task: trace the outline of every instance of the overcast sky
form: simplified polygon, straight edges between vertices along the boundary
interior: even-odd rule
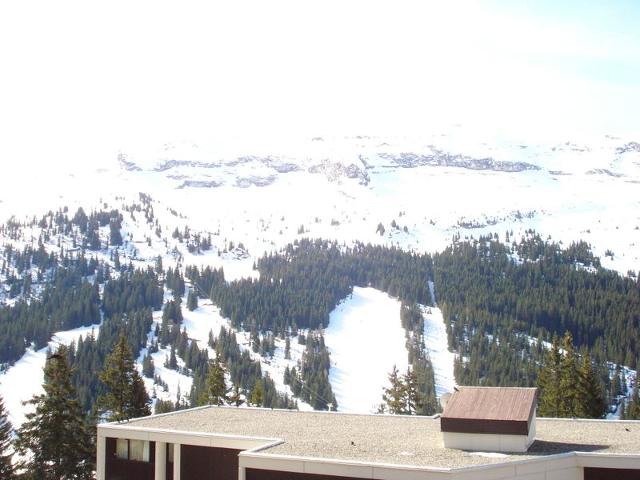
[[[416,134],[454,123],[480,127],[488,132],[530,136],[549,132],[570,135],[576,132],[621,133],[640,131],[640,1],[434,1],[372,0],[173,2],[135,0],[99,2],[39,1],[19,0],[0,3],[0,162],[23,165],[80,164],[93,166],[113,161],[116,149],[131,144],[155,144],[178,139],[204,140],[215,136],[268,137],[368,134]]]

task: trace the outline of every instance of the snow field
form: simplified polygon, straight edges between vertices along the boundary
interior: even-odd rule
[[[330,383],[337,401],[339,411],[353,413],[374,413],[382,400],[382,388],[388,385],[387,376],[395,364],[400,373],[406,372],[408,365],[408,356],[405,344],[405,332],[401,325],[400,316],[400,302],[377,289],[354,287],[353,293],[339,304],[337,308],[331,313],[329,325],[325,332],[325,341],[331,355]]]

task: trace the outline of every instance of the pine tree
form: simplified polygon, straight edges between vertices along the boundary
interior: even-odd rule
[[[192,290],[190,290],[188,294],[187,301],[187,307],[189,311],[193,311],[198,308],[198,297],[196,293]]]
[[[573,338],[570,332],[566,332],[563,339],[562,347],[564,351],[560,364],[560,381],[559,383],[561,395],[561,401],[560,416],[565,417],[576,417],[576,407],[579,399],[577,391],[578,373],[575,350],[573,344]]]
[[[11,445],[13,428],[7,416],[7,412],[5,410],[3,398],[0,395],[0,478],[8,480],[11,480],[15,478],[15,471],[12,462],[12,458],[13,454]]]
[[[386,388],[383,388],[383,401],[387,408],[389,413],[394,414],[403,414],[407,413],[406,408],[406,387],[399,374],[397,367],[394,365],[392,370],[388,375],[390,386]]]
[[[149,378],[153,378],[155,373],[155,369],[153,360],[150,354],[148,352],[143,358],[142,368],[142,372],[145,377]]]
[[[405,389],[406,405],[406,412],[410,415],[415,415],[418,411],[422,409],[423,404],[419,390],[418,377],[414,370],[408,367],[407,372],[404,376],[403,379]]]
[[[27,458],[24,468],[27,473],[27,478],[42,480],[82,480],[92,478],[92,464],[93,446],[86,418],[77,399],[76,391],[71,382],[72,373],[67,360],[68,352],[66,346],[60,346],[58,352],[49,359],[44,369],[44,394],[34,396],[28,403],[35,406],[35,412],[27,414],[27,419],[18,432],[17,450]]]
[[[227,392],[225,381],[225,370],[217,357],[215,360],[210,361],[206,381],[206,388],[200,400],[200,405],[214,405],[221,406],[228,403]]]
[[[612,401],[617,397],[622,394],[621,381],[620,382],[621,370],[620,365],[616,365],[615,371],[613,376],[611,380],[610,397]]]
[[[170,356],[168,361],[166,365],[166,367],[173,370],[177,370],[178,366],[175,348],[172,344],[170,351]]]
[[[634,420],[640,420],[640,392],[638,387],[639,379],[636,373],[636,377],[634,380],[630,399],[627,408],[625,412],[625,419]],[[640,372],[640,363],[636,368],[636,372]],[[637,277],[640,278],[640,275]]]
[[[264,391],[262,383],[262,379],[258,378],[255,383],[250,396],[249,403],[253,406],[259,407],[263,406],[264,398]]]
[[[98,407],[105,412],[111,421],[122,421],[141,416],[150,415],[149,405],[150,401],[143,382],[135,368],[131,350],[125,336],[121,335],[113,351],[105,360],[104,369],[99,376],[107,391],[98,398]]]
[[[578,370],[578,375],[576,380],[577,386],[577,401],[576,416],[584,418],[601,418],[605,412],[606,404],[601,386],[596,372],[592,364],[589,354],[585,353],[582,357],[582,361]]]
[[[545,358],[543,366],[539,373],[537,383],[540,393],[538,405],[538,415],[545,417],[559,417],[561,414],[561,406],[562,396],[560,387],[561,375],[561,355],[559,351],[558,339],[554,337],[552,345]]]
[[[287,334],[285,342],[285,346],[284,355],[286,360],[291,359],[291,354],[290,350],[291,346],[290,342],[290,338]]]

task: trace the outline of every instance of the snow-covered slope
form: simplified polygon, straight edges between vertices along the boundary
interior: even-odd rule
[[[136,266],[152,265],[160,255],[165,266],[223,266],[227,280],[258,276],[252,265],[265,252],[274,251],[302,236],[393,245],[416,251],[437,251],[448,245],[452,237],[511,232],[513,241],[530,229],[564,242],[582,239],[590,243],[605,267],[614,268],[624,275],[640,267],[640,145],[632,139],[606,137],[577,141],[527,141],[480,137],[462,128],[417,138],[354,137],[350,138],[315,138],[283,145],[209,142],[174,142],[155,150],[146,146],[123,147],[110,164],[73,172],[31,172],[4,184],[0,196],[0,219],[23,219],[65,206],[73,213],[76,209],[120,208],[138,201],[139,191],[150,195],[157,223],[149,225],[138,211],[124,216],[122,255]],[[397,301],[370,289],[358,289],[333,312],[325,337],[332,353],[332,383],[341,410],[369,411],[379,402],[388,371],[395,362],[401,370],[407,366],[404,333],[399,323]],[[38,391],[45,352],[30,352],[0,377],[0,386],[16,423],[20,423],[19,401]],[[438,307],[425,308],[425,340],[435,369],[438,395],[453,388],[453,354],[446,348],[446,330]],[[229,326],[215,305],[203,302],[195,312],[183,311],[189,336],[205,347],[209,331]],[[281,381],[285,366],[293,366],[302,355],[301,347],[292,341],[292,360],[284,360],[284,345],[278,339],[273,359],[260,359],[263,371],[268,372],[282,391],[291,392]],[[179,384],[182,397],[188,393],[190,378],[162,370],[165,352],[155,354],[157,371],[169,385],[168,392],[158,392],[158,398],[175,400]],[[212,250],[195,254],[170,233],[186,229],[211,238]],[[39,240],[37,226],[12,243],[18,250]],[[73,248],[70,238],[53,238],[45,245],[48,251]],[[354,360],[360,355],[376,365],[359,374],[368,364]],[[241,348],[249,348],[245,333],[237,333]],[[100,259],[110,259],[111,249],[97,253]],[[376,346],[384,338],[385,354]],[[360,322],[377,328],[358,328]]]
[[[405,332],[400,323],[400,302],[375,289],[355,287],[352,295],[341,303],[331,314],[329,325],[325,332],[325,341],[331,353],[330,380],[340,411],[349,412],[375,412],[382,399],[382,388],[388,385],[387,376],[395,364],[401,373],[406,372],[408,362],[407,351],[405,347]]]
[[[25,421],[25,415],[33,410],[32,406],[22,404],[36,395],[43,393],[42,385],[44,381],[44,374],[43,370],[47,357],[48,351],[55,352],[59,345],[68,345],[81,337],[85,338],[89,335],[94,335],[97,339],[100,325],[93,325],[55,333],[48,346],[39,350],[28,350],[20,360],[0,375],[0,393],[4,399],[9,418],[13,426],[18,427]]]
[[[187,217],[176,223],[189,223],[190,227],[219,234],[219,238],[241,241],[253,256],[285,245],[301,235],[394,244],[411,249],[435,251],[445,246],[456,232],[464,235],[513,231],[516,238],[529,227],[563,242],[582,239],[592,243],[599,257],[609,250],[615,254],[606,258],[604,264],[625,274],[640,264],[640,202],[636,191],[640,178],[640,148],[634,140],[605,136],[586,141],[566,139],[541,142],[482,137],[461,127],[416,138],[353,137],[349,138],[314,138],[284,145],[218,142],[176,142],[154,149],[147,146],[124,146],[119,154],[114,152],[112,164],[97,170],[40,175],[31,171],[27,180],[38,195],[25,196],[20,179],[5,186],[0,194],[0,217],[30,213],[40,214],[45,206],[94,204],[120,196],[125,198],[146,192],[166,208],[175,209]],[[386,228],[383,236],[375,233],[379,222]]]

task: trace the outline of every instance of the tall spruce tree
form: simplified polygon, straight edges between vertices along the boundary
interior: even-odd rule
[[[589,354],[585,353],[582,358],[578,371],[577,382],[577,402],[575,414],[579,417],[586,418],[599,418],[603,416],[606,406],[603,390],[593,365]]]
[[[106,393],[99,397],[97,402],[100,410],[104,412],[111,421],[123,421],[133,418],[150,415],[149,405],[150,401],[142,380],[135,367],[130,347],[125,336],[121,335],[113,351],[105,360],[104,369],[99,377],[106,388]]]
[[[194,290],[190,289],[188,294],[187,301],[187,307],[189,311],[193,311],[198,308],[198,297]]]
[[[600,418],[604,413],[606,406],[603,391],[595,369],[587,352],[583,354],[580,363],[575,351],[571,334],[567,333],[564,337],[562,347],[562,354],[559,348],[557,339],[555,339],[538,376],[538,386],[540,390],[540,397],[538,405],[538,412],[539,416],[556,417],[571,417]]]
[[[561,416],[561,411],[562,395],[560,387],[561,375],[561,363],[562,359],[559,349],[559,343],[557,337],[554,337],[551,348],[546,355],[542,368],[539,373],[537,381],[537,385],[540,391],[538,406],[538,415],[545,417],[557,417]]]
[[[0,478],[8,480],[13,480],[15,477],[15,472],[12,460],[13,455],[12,446],[12,435],[13,429],[4,406],[3,398],[0,395]]]
[[[254,387],[251,392],[249,402],[252,406],[262,407],[264,402],[264,391],[262,379],[258,378],[255,382]]]
[[[206,384],[206,388],[200,400],[200,405],[215,405],[220,406],[228,403],[227,390],[225,382],[225,370],[217,357],[216,359],[209,362]]]
[[[390,414],[407,414],[406,387],[395,364],[392,370],[388,375],[388,379],[390,386],[383,388],[383,402]]]
[[[35,406],[35,411],[26,415],[27,420],[18,431],[17,450],[27,459],[24,467],[26,478],[36,480],[82,480],[92,478],[93,464],[93,444],[86,417],[79,404],[75,389],[71,383],[72,372],[67,361],[68,349],[64,346],[60,346],[56,354],[51,356],[44,367],[44,394],[36,395],[27,403]]]
[[[560,363],[560,378],[559,383],[561,403],[560,401],[560,416],[565,417],[577,417],[576,411],[579,401],[577,389],[578,377],[578,373],[576,355],[573,343],[573,337],[570,332],[566,332],[563,339],[562,346],[563,352]]]
[[[406,373],[403,378],[405,388],[406,404],[406,410],[409,415],[416,415],[423,407],[423,400],[419,388],[418,376],[409,366]]]

